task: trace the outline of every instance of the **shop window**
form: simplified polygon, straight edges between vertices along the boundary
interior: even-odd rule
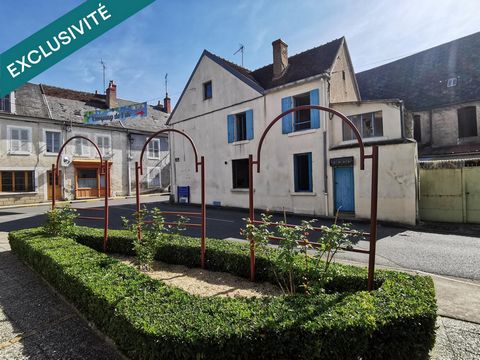
[[[0,192],[31,192],[35,191],[35,185],[34,178],[35,180],[34,171],[1,171],[0,174]]]

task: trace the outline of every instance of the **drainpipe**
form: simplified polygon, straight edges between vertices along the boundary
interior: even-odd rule
[[[132,196],[131,177],[131,171],[132,151],[132,138],[133,140],[131,133],[127,131],[128,150],[127,159],[127,171],[128,191],[128,196]]]
[[[328,155],[328,128],[330,116],[329,117],[330,113],[324,112],[324,122],[325,124],[323,136],[323,140],[324,176],[324,189],[325,211],[325,216],[329,216],[328,203],[328,163],[327,159]],[[330,76],[327,76],[324,82],[324,92],[323,90],[324,103],[328,103],[328,107],[330,107],[329,95],[330,93]],[[325,89],[325,83],[326,82],[327,86]]]

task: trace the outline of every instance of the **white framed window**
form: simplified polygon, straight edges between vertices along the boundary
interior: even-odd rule
[[[62,134],[60,130],[46,129],[45,128],[44,133],[45,153],[48,154],[57,155],[60,150],[62,142]]]
[[[74,154],[78,156],[86,157],[90,156],[90,143],[86,139],[80,138],[76,138],[74,144]]]
[[[161,179],[161,168],[159,167],[148,167],[147,170],[147,184],[148,188],[158,188],[162,186]]]
[[[31,154],[32,150],[32,128],[27,127],[7,126],[8,140],[8,152],[11,154],[15,154],[26,155]]]
[[[152,139],[148,145],[148,158],[151,159],[160,159],[160,139],[156,138],[154,139]]]
[[[110,155],[111,153],[111,136],[109,135],[97,135],[96,138],[96,142],[102,155],[103,156]]]

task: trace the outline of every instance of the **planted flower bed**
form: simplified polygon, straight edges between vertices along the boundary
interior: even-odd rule
[[[103,247],[103,234],[101,230],[74,226],[64,237],[48,237],[41,228],[10,233],[11,250],[36,270],[102,331],[115,341],[120,350],[133,359],[272,359],[427,359],[434,342],[436,308],[433,281],[429,278],[394,272],[378,272],[376,278],[376,291],[366,292],[367,282],[366,269],[335,264],[333,275],[324,284],[324,291],[318,291],[260,298],[228,298],[196,296],[146,276],[136,269],[98,251]],[[206,255],[206,268],[213,271],[221,271],[248,278],[249,274],[248,244],[218,240],[209,240]],[[200,243],[198,239],[176,235],[159,244],[156,260],[195,268],[200,265]],[[134,235],[128,231],[111,231],[108,252],[133,256]],[[257,280],[274,282],[275,249],[266,249],[257,256]],[[303,267],[303,255],[297,255],[294,266]],[[300,284],[303,279],[293,279]]]

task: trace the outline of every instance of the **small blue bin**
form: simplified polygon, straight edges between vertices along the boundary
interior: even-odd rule
[[[189,204],[190,202],[190,186],[178,186],[177,189],[177,199],[178,203],[184,203]]]

